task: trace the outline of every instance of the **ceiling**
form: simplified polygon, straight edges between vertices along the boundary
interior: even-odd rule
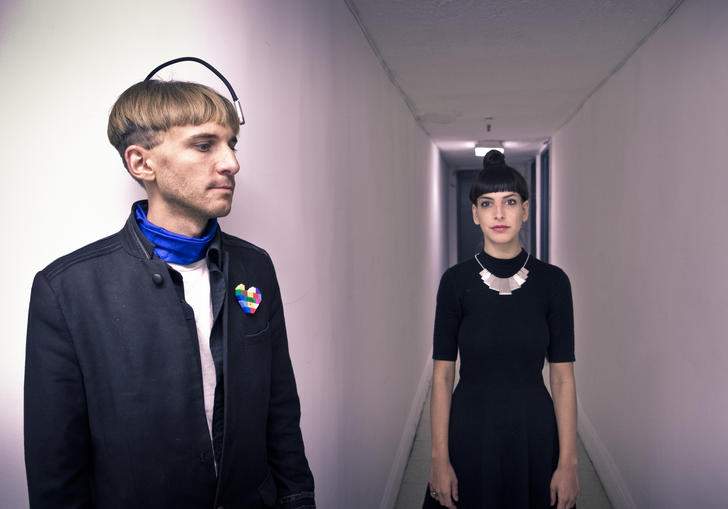
[[[594,91],[670,16],[684,0],[435,0],[345,0],[387,73],[400,91],[416,119],[441,151],[448,166],[455,168],[478,168],[481,162],[474,156],[472,144],[479,140],[495,140],[504,142],[507,160],[513,164],[532,159],[546,140],[568,121]]]

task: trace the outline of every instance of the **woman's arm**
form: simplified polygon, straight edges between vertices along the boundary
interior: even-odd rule
[[[455,361],[434,360],[433,367],[433,376],[431,396],[432,465],[430,477],[430,490],[437,493],[436,499],[445,507],[455,509],[455,503],[458,499],[457,479],[450,462],[448,440],[449,420],[455,373]]]
[[[577,471],[576,434],[577,413],[576,408],[576,394],[573,362],[558,362],[550,364],[550,383],[557,423],[559,443],[559,459],[557,468],[553,475],[550,488],[552,506],[558,500],[557,509],[568,509],[574,506],[579,491]]]

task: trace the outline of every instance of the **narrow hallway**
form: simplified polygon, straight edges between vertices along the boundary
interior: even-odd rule
[[[422,404],[432,369],[433,324],[440,276],[458,261],[458,218],[474,224],[464,175],[480,173],[486,148],[502,149],[506,161],[526,178],[530,190],[529,217],[522,229],[524,249],[535,258],[560,267],[570,278],[574,317],[581,498],[578,509],[728,509],[728,343],[725,330],[728,278],[726,143],[728,139],[728,0],[596,0],[541,2],[534,0],[284,0],[208,1],[201,10],[166,2],[124,1],[124,11],[138,14],[130,24],[117,3],[92,1],[3,0],[0,4],[0,102],[4,184],[0,196],[6,241],[0,369],[0,508],[29,509],[25,448],[25,379],[29,300],[35,277],[53,260],[121,230],[133,204],[147,195],[107,139],[109,110],[122,92],[162,62],[189,54],[214,64],[236,90],[246,121],[239,131],[236,156],[239,163],[232,211],[218,222],[221,231],[265,249],[275,267],[278,286],[261,298],[280,297],[286,325],[285,336],[301,408],[300,425],[319,509],[421,508],[430,469],[429,404]],[[198,82],[228,98],[227,86],[197,63],[185,62],[158,75],[159,79]],[[231,345],[271,352],[284,341],[264,341],[268,333],[254,340],[231,337]],[[204,432],[183,453],[195,463],[209,453]],[[286,489],[275,468],[262,464],[255,474]],[[156,386],[129,379],[140,397],[156,397]],[[253,275],[228,282],[227,290],[260,284]],[[112,328],[126,341],[125,329],[112,320],[103,329]],[[86,437],[88,418],[74,421]],[[187,402],[200,408],[201,389]],[[111,284],[104,293],[112,297],[120,287]],[[200,346],[190,328],[192,353]]]
[[[420,419],[397,499],[395,509],[417,509],[421,507],[424,496],[425,487],[429,477],[430,465],[430,401],[428,393]],[[612,509],[612,505],[609,500],[598,476],[580,438],[578,439],[578,448],[580,495],[576,505],[580,509]]]

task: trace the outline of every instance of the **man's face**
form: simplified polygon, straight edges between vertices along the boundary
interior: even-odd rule
[[[212,218],[225,216],[230,212],[235,184],[234,178],[240,167],[234,151],[237,140],[231,128],[210,122],[196,126],[191,125],[171,128],[165,133],[161,134],[163,141],[147,152],[147,163],[154,173],[153,185],[148,187],[150,206],[150,211],[162,223],[174,218],[191,220],[203,224]]]

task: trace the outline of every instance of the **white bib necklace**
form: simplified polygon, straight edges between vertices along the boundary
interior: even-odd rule
[[[507,278],[503,278],[495,276],[485,268],[478,258],[478,254],[474,255],[476,260],[482,269],[479,274],[484,283],[492,290],[497,291],[501,295],[511,295],[513,291],[518,289],[524,284],[528,277],[529,272],[525,267],[530,257],[529,253],[522,267],[513,275]]]

